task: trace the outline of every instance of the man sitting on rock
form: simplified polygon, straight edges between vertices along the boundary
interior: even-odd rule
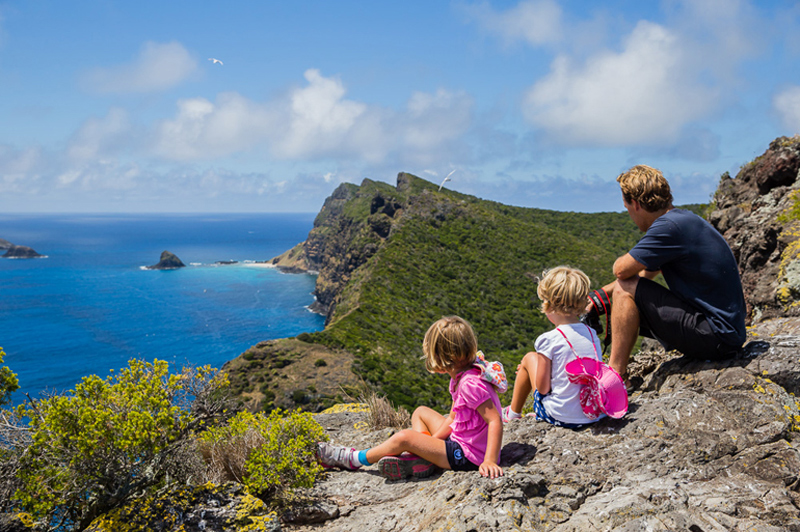
[[[726,241],[708,222],[689,211],[673,208],[670,186],[661,172],[648,166],[638,165],[618,177],[624,204],[632,220],[645,235],[630,251],[616,260],[612,269],[617,280],[603,288],[613,302],[611,317],[611,351],[609,364],[627,380],[627,367],[630,355],[638,335],[655,338],[668,350],[677,350],[685,355],[702,360],[731,358],[740,352],[746,336],[744,296],[736,260]],[[669,289],[652,280],[661,271]]]

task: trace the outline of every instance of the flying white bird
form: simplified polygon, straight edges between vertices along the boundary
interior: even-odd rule
[[[457,170],[455,169],[454,169],[446,176],[440,185],[438,191],[441,191],[442,188],[447,181],[451,181],[450,176]]]
[[[213,64],[219,63],[221,65],[223,65],[223,62],[215,58],[210,58],[207,60],[212,61],[212,65]]]

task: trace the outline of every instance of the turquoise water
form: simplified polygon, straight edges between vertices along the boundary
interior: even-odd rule
[[[254,214],[250,215],[0,215],[0,238],[31,247],[48,258],[36,259],[0,259],[0,345],[6,352],[5,362],[19,377],[21,389],[13,398],[18,403],[26,392],[34,396],[43,391],[63,391],[73,387],[86,374],[105,376],[134,358],[166,360],[177,366],[187,363],[218,367],[260,341],[291,336],[323,328],[324,318],[306,309],[313,302],[314,276],[287,274],[253,263],[270,259],[305,239],[313,223],[313,214]],[[174,252],[188,267],[169,271],[145,270],[145,266],[156,264],[163,250]],[[232,265],[218,265],[216,261],[239,261]]]

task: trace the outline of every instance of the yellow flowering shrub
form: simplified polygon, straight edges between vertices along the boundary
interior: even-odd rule
[[[0,406],[7,405],[10,401],[10,395],[19,388],[19,385],[17,377],[8,367],[2,366],[0,369]],[[0,346],[0,364],[3,364],[5,353]]]
[[[316,442],[327,441],[328,437],[324,430],[313,418],[311,414],[298,411],[284,412],[277,408],[267,416],[262,413],[239,412],[227,425],[208,430],[200,436],[200,449],[210,469],[210,478],[217,482],[232,480],[243,482],[250,492],[258,495],[263,499],[279,503],[293,499],[298,488],[311,488],[322,469],[315,458]]]
[[[170,374],[167,362],[131,360],[128,367],[105,379],[95,376],[84,377],[74,390],[18,407],[17,416],[29,419],[30,444],[18,457],[18,480],[21,486],[13,496],[20,509],[29,512],[42,529],[83,529],[96,517],[124,504],[133,496],[166,483],[185,480],[195,472],[191,470],[192,463],[202,469],[193,434],[223,410],[211,408],[210,397],[226,384],[226,377],[209,367],[184,369],[181,374]],[[204,401],[204,413],[186,407],[198,398]]]

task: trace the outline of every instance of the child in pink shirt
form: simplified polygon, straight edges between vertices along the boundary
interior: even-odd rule
[[[489,382],[494,373],[494,383],[506,381],[500,363],[486,363],[477,349],[477,340],[471,326],[464,320],[456,316],[441,318],[428,329],[423,342],[426,367],[431,373],[446,373],[451,377],[450,390],[454,404],[447,417],[426,406],[417,407],[412,416],[412,428],[398,432],[374,448],[359,451],[341,446],[319,442],[317,454],[319,460],[325,467],[337,467],[354,470],[377,462],[381,475],[391,479],[428,476],[434,472],[436,466],[457,471],[478,471],[483,476],[495,478],[504,474],[499,465],[503,426],[500,403],[495,386]]]

